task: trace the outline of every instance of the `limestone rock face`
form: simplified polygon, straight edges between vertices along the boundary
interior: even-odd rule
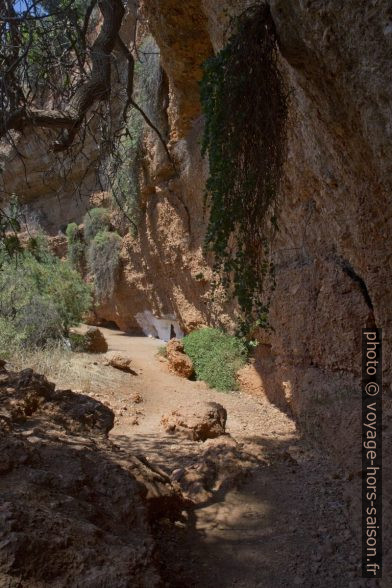
[[[194,370],[192,360],[186,355],[184,351],[183,345],[180,340],[175,339],[171,339],[168,343],[166,347],[166,351],[169,367],[172,371],[181,377],[186,378],[190,378],[194,374]]]
[[[270,4],[279,39],[280,65],[291,91],[287,155],[280,195],[279,231],[273,245],[277,285],[270,308],[271,334],[259,333],[262,344],[256,352],[253,382],[259,381],[256,387],[313,429],[318,438],[323,435],[337,449],[355,441],[360,420],[351,416],[360,412],[358,388],[361,368],[361,328],[376,325],[384,329],[384,383],[391,386],[392,296],[391,280],[392,256],[389,243],[392,226],[391,183],[392,150],[390,117],[392,94],[390,71],[392,42],[390,6],[388,1],[349,0],[342,4],[336,0],[316,1],[272,0]],[[200,139],[203,124],[196,118],[192,129],[173,145],[173,151],[181,164],[180,179],[155,184],[151,213],[147,205],[147,220],[156,243],[169,243],[164,248],[171,302],[175,307],[186,331],[196,323],[213,322],[216,315],[229,326],[233,308],[220,306],[216,314],[202,304],[209,297],[207,284],[194,278],[197,270],[208,281],[210,274],[199,255],[205,227],[197,205],[201,202],[207,170],[195,146]],[[170,22],[175,18],[178,28],[182,26],[180,3],[173,0],[171,14],[155,1],[156,15],[149,15],[169,79],[172,79],[170,101],[181,107],[175,96],[177,72],[186,68],[185,44],[179,44]],[[214,51],[221,49],[227,37],[231,17],[243,11],[251,2],[204,0],[191,6],[199,12],[198,23],[204,39],[207,32]],[[187,220],[183,202],[189,210],[189,241],[184,236]],[[352,435],[342,423],[348,415]],[[334,431],[328,430],[330,420],[336,419]],[[170,270],[181,265],[186,270],[175,273]],[[317,417],[327,410],[329,419]]]
[[[160,48],[162,56],[162,64],[169,78],[169,89],[170,97],[168,114],[172,140],[178,140],[184,136],[200,113],[199,92],[198,84],[202,76],[202,63],[213,54],[211,41],[208,32],[208,20],[201,7],[201,0],[190,0],[185,3],[178,0],[147,0],[142,3],[144,13],[148,20],[148,25]]]
[[[203,441],[224,435],[225,431],[227,416],[226,409],[218,403],[212,402],[201,402],[197,410],[191,410],[184,407],[174,411],[169,415],[163,416],[161,420],[162,425],[168,433],[184,435],[190,439],[197,441]]]
[[[359,339],[361,328],[376,324],[384,328],[384,378],[388,386],[391,381],[390,355],[392,318],[392,292],[389,286],[392,260],[388,241],[391,230],[391,149],[389,117],[392,93],[388,76],[392,38],[389,25],[389,3],[385,0],[376,3],[348,0],[340,10],[337,0],[320,3],[273,0],[271,7],[280,42],[280,64],[291,91],[288,149],[280,197],[280,230],[273,245],[277,283],[270,311],[273,330],[269,335],[259,334],[264,343],[257,352],[256,368],[261,387],[275,401],[299,415],[313,409],[315,400],[314,381],[322,382],[328,397],[341,387],[352,390],[358,385],[361,364]],[[158,317],[162,312],[175,312],[185,332],[219,318],[226,327],[231,325],[234,309],[228,305],[211,308],[208,284],[211,274],[201,254],[205,225],[202,202],[207,169],[200,157],[199,144],[202,128],[196,96],[190,92],[194,121],[191,130],[171,121],[173,136],[172,151],[180,165],[181,175],[169,179],[160,172],[153,135],[149,135],[147,156],[151,172],[146,184],[146,206],[140,238],[124,245],[125,268],[113,301],[100,311],[103,318],[127,320],[130,328],[133,321],[126,310],[130,299],[137,309],[147,302]],[[231,17],[243,11],[251,2],[211,1],[193,2],[191,8],[199,33],[197,41],[188,33],[186,17],[180,2],[156,2],[145,7],[151,29],[160,48],[163,64],[170,82],[169,109],[190,113],[189,105],[182,99],[180,73],[197,69],[197,60],[213,49],[217,52],[226,40]],[[206,49],[199,51],[202,39]]]

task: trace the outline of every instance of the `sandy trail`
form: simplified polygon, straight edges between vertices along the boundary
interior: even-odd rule
[[[209,588],[252,587],[279,588],[298,586],[328,588],[362,586],[358,571],[360,552],[352,537],[347,521],[347,510],[343,495],[344,484],[339,472],[332,468],[324,457],[300,439],[293,421],[264,398],[255,399],[239,393],[222,393],[208,388],[204,383],[185,380],[171,374],[157,355],[161,342],[150,338],[129,336],[119,331],[101,328],[109,344],[108,354],[119,353],[131,358],[134,376],[104,365],[102,359],[84,355],[84,369],[89,377],[89,393],[112,408],[117,416],[111,435],[112,440],[125,451],[140,453],[169,473],[190,463],[199,452],[202,444],[167,435],[159,424],[162,416],[181,406],[191,406],[202,399],[221,403],[228,411],[227,431],[238,441],[259,444],[269,453],[271,463],[269,467],[261,466],[250,479],[240,486],[222,493],[213,500],[196,508],[191,524],[183,526],[162,525],[156,532],[162,559],[162,568],[168,586]],[[144,401],[134,404],[134,396],[139,395]]]

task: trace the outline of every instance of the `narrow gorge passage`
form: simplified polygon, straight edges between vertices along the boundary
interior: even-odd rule
[[[152,465],[168,474],[196,463],[203,466],[203,443],[167,434],[160,423],[162,417],[183,406],[196,406],[202,400],[218,402],[228,410],[227,433],[262,460],[249,475],[240,462],[231,462],[224,474],[228,482],[210,498],[195,505],[182,521],[172,523],[166,518],[155,527],[161,571],[167,586],[209,588],[254,587],[267,588],[301,586],[348,587],[357,568],[359,551],[349,531],[345,498],[342,493],[343,480],[337,467],[331,465],[321,453],[300,438],[293,421],[264,398],[255,399],[242,393],[224,393],[209,389],[203,382],[192,382],[170,373],[165,362],[156,354],[162,342],[151,338],[130,336],[120,331],[101,328],[109,345],[108,356],[118,353],[131,359],[134,376],[104,365],[104,360],[92,355],[84,355],[80,362],[89,383],[88,394],[109,406],[115,412],[115,424],[109,436],[120,452],[144,455]]]
[[[0,588],[392,588],[392,75],[392,0],[0,0]]]

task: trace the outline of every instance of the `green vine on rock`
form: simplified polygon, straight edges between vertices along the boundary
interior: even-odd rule
[[[203,155],[209,153],[209,176],[206,187],[206,201],[210,210],[204,250],[214,252],[214,270],[219,277],[218,281],[229,295],[237,299],[241,313],[241,324],[248,327],[256,322],[263,327],[267,325],[270,294],[274,285],[274,274],[270,251],[270,243],[277,226],[277,197],[285,154],[288,95],[277,62],[278,53],[276,30],[267,4],[263,3],[246,10],[238,20],[237,29],[223,50],[205,62],[201,90],[201,102],[206,121],[202,149]]]

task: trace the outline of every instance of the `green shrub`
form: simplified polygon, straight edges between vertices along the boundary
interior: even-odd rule
[[[67,333],[70,327],[79,323],[83,314],[89,309],[91,302],[90,290],[81,277],[69,264],[58,259],[46,248],[35,245],[32,251],[25,251],[15,259],[4,256],[1,261],[0,280],[0,353],[2,357],[10,355],[19,348],[35,348],[45,346],[48,342],[61,340]]]
[[[71,333],[69,334],[69,338],[71,349],[71,350],[77,352],[81,352],[86,351],[87,347],[86,336],[83,334],[75,333]]]
[[[247,350],[243,341],[236,337],[227,334],[217,329],[211,328],[204,328],[192,332],[183,339],[184,349],[188,356],[192,359],[197,379],[206,381],[210,387],[225,391],[238,389],[236,374],[239,369],[246,363],[247,355]]]
[[[0,209],[0,250],[1,252],[10,256],[16,255],[20,253],[22,249],[18,234],[22,229],[22,212],[17,198],[15,194],[12,194],[6,210]],[[0,166],[0,174],[4,171],[2,166]]]
[[[94,288],[95,294],[98,300],[104,300],[110,297],[113,292],[120,263],[121,238],[116,232],[101,231],[94,237],[89,246],[87,252],[87,263],[88,269],[94,280]]]
[[[78,225],[74,222],[72,222],[67,225],[66,232],[67,239],[72,242],[76,240],[78,236]]]
[[[166,345],[162,345],[158,347],[157,355],[158,355],[162,357],[167,358],[167,349]]]
[[[47,237],[42,232],[38,232],[31,236],[30,237],[26,245],[26,250],[33,255],[35,259],[44,263],[50,258],[51,254],[48,243]]]
[[[77,223],[69,223],[66,230],[67,242],[68,254],[68,258],[71,264],[75,269],[82,270],[84,263],[85,249],[85,245],[83,241]]]
[[[93,208],[86,213],[83,220],[84,224],[84,237],[86,242],[89,243],[93,240],[98,233],[104,231],[108,230],[110,227],[110,214],[107,208]]]
[[[17,331],[12,321],[0,315],[0,359],[9,359],[14,353],[17,350],[23,345],[23,333]]]

